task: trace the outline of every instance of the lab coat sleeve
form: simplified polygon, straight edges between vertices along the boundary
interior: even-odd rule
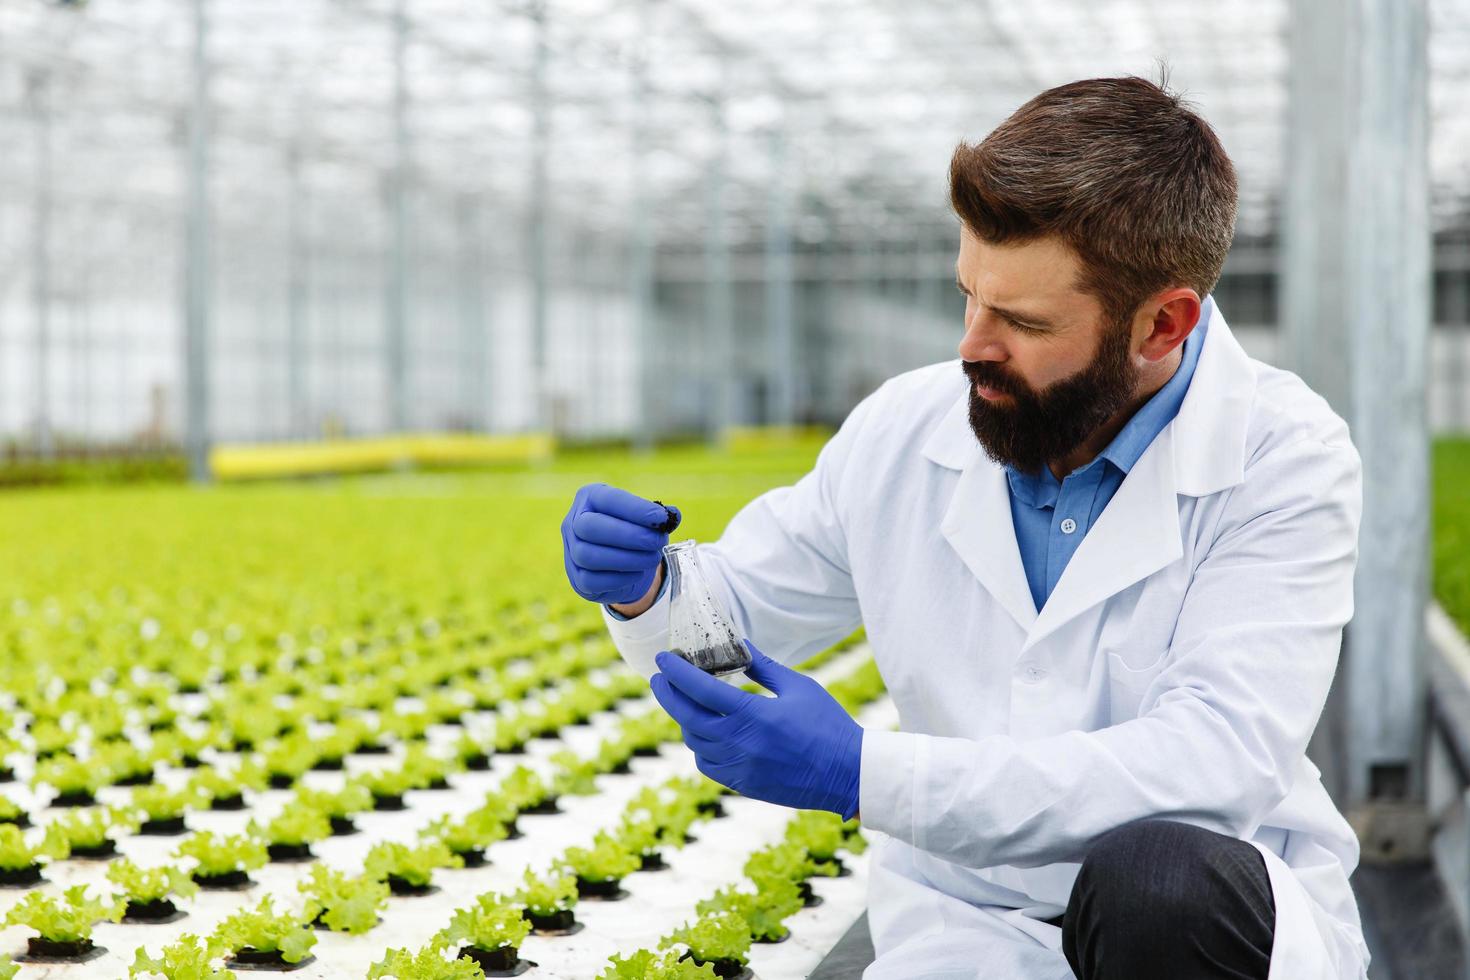
[[[1082,860],[1091,839],[1115,826],[1152,815],[1168,818],[1247,839],[1288,792],[1325,703],[1339,654],[1342,628],[1351,617],[1361,511],[1361,458],[1344,435],[1328,444],[1314,437],[1265,452],[1226,499],[1213,544],[1193,572],[1161,672],[1147,685],[1138,717],[1097,731],[1074,731],[1024,741],[1000,734],[973,740],[898,732],[866,731],[861,756],[860,809],[863,823],[952,862],[975,869],[1004,864],[1025,867]]]
[[[864,422],[883,393],[881,388],[854,408],[838,431],[821,450],[813,469],[792,486],[773,489],[754,499],[736,514],[717,541],[696,546],[697,557],[712,589],[730,612],[737,629],[769,657],[793,665],[848,636],[862,621],[847,556],[847,543],[841,520],[843,486],[862,451],[858,448]],[[604,607],[604,619],[617,648],[628,663],[648,677],[655,673],[654,655],[667,648],[670,600],[667,589],[647,611],[629,621],[616,618]],[[746,675],[737,672],[724,678],[744,682]]]

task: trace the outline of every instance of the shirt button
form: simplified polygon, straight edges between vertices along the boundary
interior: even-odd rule
[[[1072,534],[1076,529],[1076,522],[1070,518],[1066,518],[1061,522],[1060,527],[1061,531],[1065,534]]]
[[[1024,670],[1023,677],[1027,683],[1037,683],[1047,676],[1047,670],[1034,664],[1027,664]]]

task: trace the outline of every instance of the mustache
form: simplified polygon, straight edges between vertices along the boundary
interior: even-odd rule
[[[979,385],[1006,394],[1013,394],[1016,389],[1012,382],[987,362],[974,362],[962,361],[961,366],[964,373],[973,385]]]

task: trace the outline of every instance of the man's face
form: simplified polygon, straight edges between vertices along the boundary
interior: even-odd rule
[[[1128,404],[1139,385],[1140,372],[1131,353],[1131,322],[1105,324],[1102,306],[1096,298],[1075,288],[1079,262],[1071,250],[1055,239],[1005,246],[989,245],[964,230],[956,267],[957,283],[966,296],[966,332],[958,349],[970,384],[970,425],[990,459],[1034,475],[1048,462],[1065,458]]]

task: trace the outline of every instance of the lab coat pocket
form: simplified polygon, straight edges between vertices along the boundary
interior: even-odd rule
[[[1150,657],[1137,649],[1129,652],[1134,655],[1127,658],[1117,650],[1107,651],[1109,677],[1110,719],[1114,724],[1138,717],[1145,691],[1164,668],[1168,653],[1165,648]],[[1146,661],[1146,666],[1134,666],[1140,660]]]

